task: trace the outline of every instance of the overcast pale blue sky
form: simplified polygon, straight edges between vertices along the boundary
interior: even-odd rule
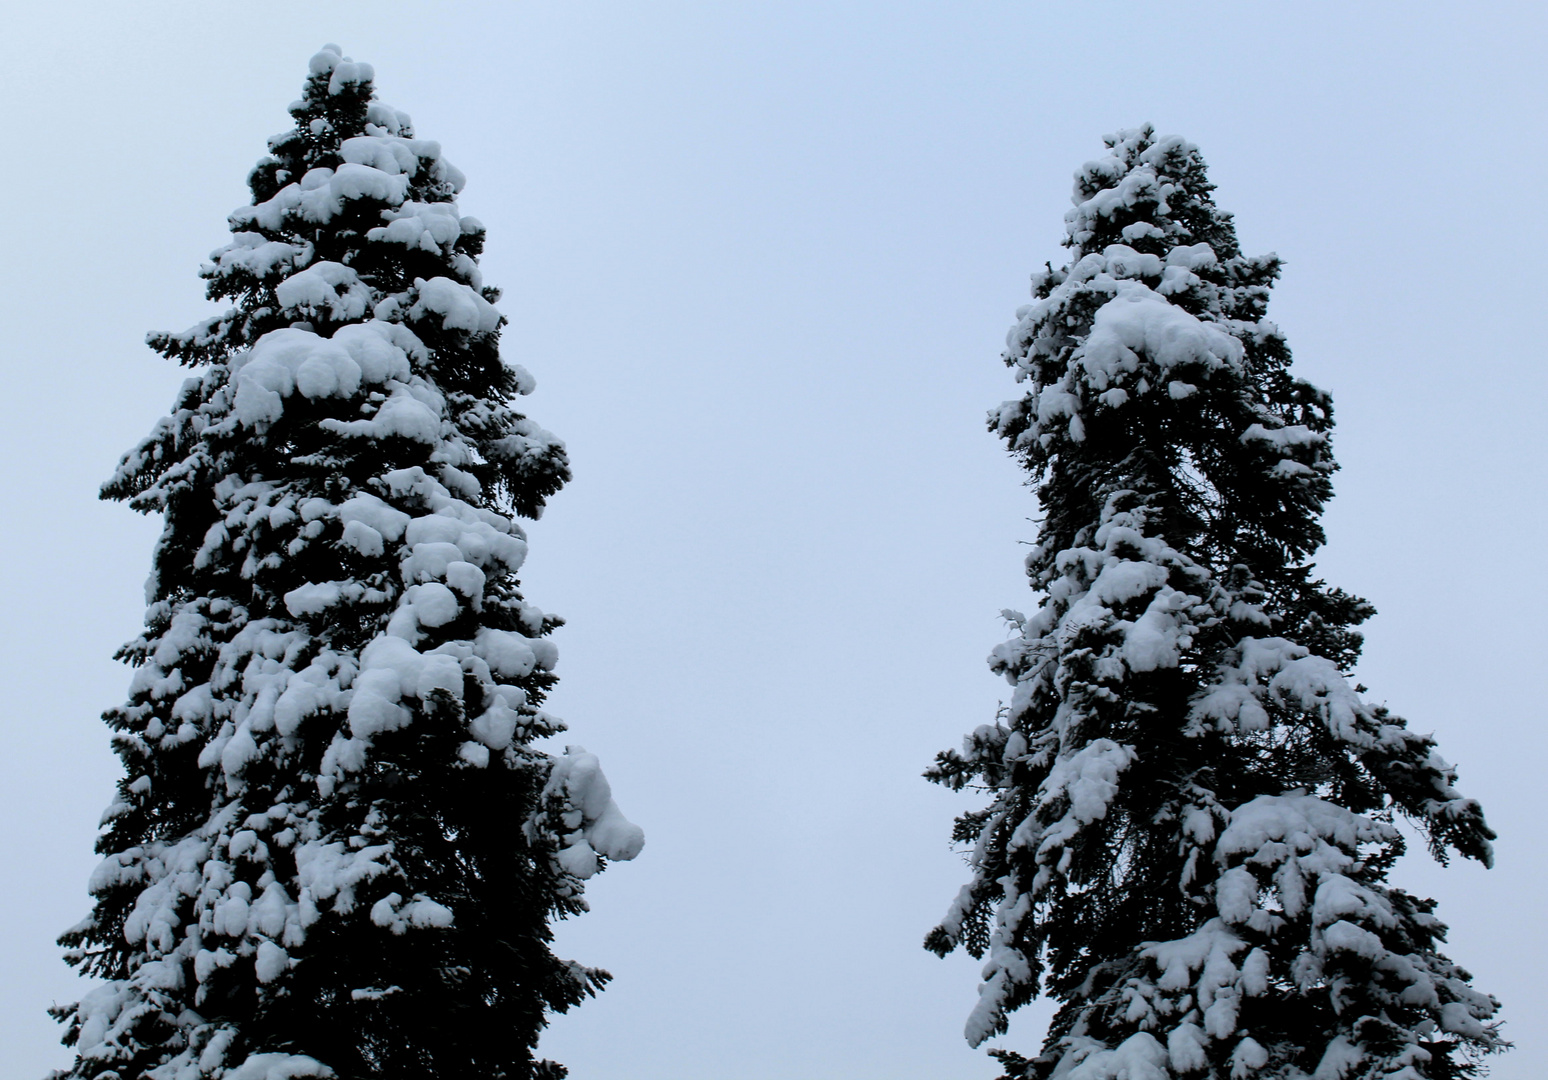
[[[1530,1080],[1548,1057],[1542,796],[1545,437],[1542,345],[1545,10],[1539,5],[1090,3],[61,3],[8,13],[0,54],[9,165],[0,176],[8,257],[0,263],[0,353],[7,409],[0,430],[0,663],[7,692],[0,732],[0,1020],[6,1075],[34,1077],[67,1060],[45,1006],[81,993],[51,940],[86,913],[93,830],[117,772],[98,713],[123,695],[129,675],[110,656],[138,627],[154,525],[93,497],[118,457],[163,414],[183,374],[142,347],[145,331],[185,327],[206,312],[196,266],[226,236],[225,217],[323,41],[376,66],[378,90],[469,176],[461,205],[490,228],[485,278],[506,288],[506,352],[538,377],[530,414],[568,441],[577,476],[535,527],[524,582],[534,603],[566,616],[554,709],[604,762],[621,805],[650,837],[644,854],[592,883],[593,913],[562,928],[561,948],[618,976],[603,996],[555,1022],[543,1048],[586,1080],[988,1080],[996,1067],[961,1041],[977,965],[918,948],[966,873],[946,842],[952,816],[972,803],[917,778],[934,753],[991,716],[1005,690],[982,660],[1004,633],[998,609],[1034,605],[1019,571],[1036,506],[981,418],[1014,389],[998,353],[1033,266],[1055,259],[1073,169],[1101,152],[1103,133],[1147,121],[1199,143],[1249,252],[1278,251],[1288,263],[1270,313],[1284,327],[1302,373],[1335,393],[1341,472],[1321,564],[1329,579],[1376,602],[1361,681],[1421,730],[1433,730],[1501,834],[1497,870],[1405,860],[1396,882],[1440,899],[1452,955],[1503,1001],[1516,1051],[1495,1065],[1494,1080]],[[1035,1047],[1046,1011],[1022,1012],[1001,1046]]]

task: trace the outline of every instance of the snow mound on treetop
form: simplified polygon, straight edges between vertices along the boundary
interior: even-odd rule
[[[355,62],[343,56],[337,45],[327,44],[309,60],[309,70],[314,75],[330,75],[328,91],[331,95],[338,95],[348,86],[368,83],[374,80],[374,69],[369,63]]]

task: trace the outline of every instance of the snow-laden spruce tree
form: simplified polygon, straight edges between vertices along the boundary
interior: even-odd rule
[[[1067,224],[1068,266],[1034,276],[1035,302],[1020,311],[1004,358],[1029,391],[990,414],[990,423],[1037,482],[1043,522],[1025,566],[1043,601],[1033,616],[1005,613],[1019,631],[990,658],[1015,689],[997,724],[980,727],[928,774],[953,788],[981,784],[993,801],[958,820],[956,840],[971,845],[972,878],[925,944],[942,955],[960,944],[987,962],[966,1035],[973,1045],[1006,1030],[1008,1013],[1044,991],[1062,1003],[1038,1057],[997,1052],[1009,1076],[1070,1080],[1451,1078],[1472,1074],[1478,1056],[1503,1046],[1492,1020],[1497,1004],[1437,949],[1445,930],[1424,901],[1386,883],[1403,843],[1395,818],[1416,824],[1439,859],[1452,850],[1488,863],[1492,834],[1429,738],[1361,698],[1348,679],[1370,606],[1314,578],[1310,557],[1324,539],[1318,520],[1333,474],[1330,397],[1290,374],[1290,351],[1264,310],[1279,261],[1241,255],[1230,216],[1216,208],[1198,149],[1145,128],[1109,137],[1110,154],[1079,171]]]
[[[582,882],[610,859],[633,858],[644,839],[619,813],[594,757],[573,746],[556,759],[533,744],[563,727],[540,709],[557,655],[546,635],[560,623],[522,598],[516,580],[527,546],[513,515],[533,517],[569,476],[563,444],[507,404],[533,381],[498,355],[501,316],[476,264],[485,231],[454,202],[464,178],[400,113],[373,99],[371,68],[326,47],[313,58],[293,130],[277,137],[248,179],[254,200],[231,215],[232,239],[203,270],[210,296],[235,306],[184,333],[152,335],[155,350],[194,369],[169,415],[125,458],[103,494],[165,519],[148,583],[147,630],[122,653],[136,668],[128,703],[106,714],[127,773],[105,818],[91,916],[63,937],[71,961],[105,983],[57,1013],[78,1056],[65,1077],[137,1080],[561,1076],[563,1069],[531,1058],[546,1013],[579,1003],[609,976],[552,955],[550,921],[583,910]]]

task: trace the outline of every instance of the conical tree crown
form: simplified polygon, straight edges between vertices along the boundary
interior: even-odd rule
[[[1241,255],[1230,216],[1216,208],[1198,149],[1145,128],[1110,137],[1110,154],[1079,171],[1066,227],[1069,264],[1034,275],[1034,302],[1020,311],[1004,358],[1028,392],[991,413],[989,423],[1029,470],[1044,516],[1026,571],[1044,599],[1032,617],[1006,612],[1018,631],[990,660],[1015,689],[997,724],[980,727],[928,774],[951,787],[984,784],[994,800],[959,820],[955,839],[971,845],[972,878],[926,945],[942,954],[960,944],[989,961],[966,1034],[975,1045],[1007,1028],[1007,1014],[1044,989],[1064,1003],[1038,1059],[1000,1052],[1011,1077],[1455,1077],[1475,1055],[1502,1046],[1489,1021],[1496,1005],[1435,949],[1445,930],[1423,902],[1385,884],[1403,842],[1392,821],[1401,813],[1423,830],[1438,858],[1452,850],[1488,862],[1492,836],[1476,803],[1454,791],[1454,771],[1400,719],[1365,703],[1348,680],[1370,605],[1314,579],[1310,557],[1324,540],[1318,517],[1331,492],[1330,397],[1290,373],[1290,350],[1264,312],[1279,260]]]
[[[580,884],[611,858],[633,858],[643,835],[620,815],[594,757],[575,747],[555,759],[533,743],[564,728],[539,708],[554,679],[553,619],[521,597],[516,577],[528,547],[516,515],[534,516],[569,475],[563,444],[508,405],[533,379],[499,357],[500,314],[476,264],[485,231],[454,202],[464,178],[400,113],[374,99],[371,69],[327,47],[314,58],[292,131],[277,137],[249,178],[254,201],[231,214],[232,239],[203,269],[210,298],[231,300],[232,309],[183,333],[151,335],[154,349],[195,369],[169,415],[124,460],[102,494],[165,518],[147,594],[146,631],[121,654],[137,667],[128,703],[106,714],[127,773],[105,820],[93,915],[65,936],[71,960],[106,983],[60,1014],[78,1058],[67,1077],[260,1080],[301,1077],[520,1077],[563,1074],[530,1054],[549,1011],[566,1009],[602,985],[607,973],[559,960],[549,949],[551,919],[584,910]]]

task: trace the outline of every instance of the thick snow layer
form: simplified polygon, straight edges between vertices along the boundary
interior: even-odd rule
[[[371,291],[348,266],[332,262],[319,262],[289,276],[275,287],[275,295],[284,309],[299,316],[325,317],[335,323],[358,319],[364,316],[371,302]]]
[[[353,201],[367,199],[395,208],[407,200],[411,178],[401,174],[388,173],[368,166],[345,163],[337,171],[326,168],[313,169],[299,182],[289,184],[264,203],[237,209],[228,218],[234,231],[245,231],[250,225],[265,232],[276,233],[284,230],[291,219],[314,226],[326,226]]]
[[[1148,1033],[1143,1032],[1130,1037],[1114,1049],[1097,1049],[1083,1054],[1078,1051],[1071,1058],[1079,1063],[1064,1075],[1066,1080],[1171,1080],[1172,1074],[1169,1068],[1171,1057],[1167,1048]]]
[[[344,162],[371,167],[390,174],[413,174],[418,167],[418,154],[411,140],[380,136],[359,136],[345,140],[341,143],[339,152]],[[425,156],[439,157],[439,148],[433,144],[425,144],[435,150]]]
[[[1041,843],[1044,851],[1053,852],[1073,837],[1080,827],[1102,819],[1117,792],[1120,774],[1136,759],[1133,749],[1106,739],[1097,739],[1056,763],[1038,792],[1040,801],[1052,803],[1062,799],[1068,799],[1068,810],[1055,825],[1044,830]]]
[[[1201,320],[1138,282],[1125,282],[1116,289],[1116,295],[1096,312],[1092,329],[1080,354],[1086,379],[1099,391],[1126,373],[1138,371],[1142,357],[1163,371],[1186,364],[1195,364],[1207,370],[1240,364],[1244,353],[1240,340]]]
[[[237,1068],[225,1072],[223,1080],[305,1080],[310,1077],[325,1080],[334,1076],[334,1071],[309,1056],[280,1053],[264,1053],[250,1056]]]
[[[323,421],[321,425],[342,435],[366,439],[404,438],[434,446],[439,444],[443,436],[442,421],[444,402],[434,392],[427,392],[416,384],[393,381],[389,384],[390,394],[377,408],[374,416],[368,419],[345,421],[330,418]]]
[[[361,370],[345,349],[319,338],[308,330],[284,329],[265,335],[245,357],[239,357],[232,365],[236,385],[235,412],[245,427],[271,423],[283,416],[284,399],[299,389],[305,397],[348,396],[360,387]]]
[[[558,800],[563,808],[559,816],[568,833],[558,854],[559,865],[574,878],[584,879],[593,875],[599,867],[598,855],[615,860],[629,860],[638,855],[644,844],[644,831],[626,819],[613,799],[610,785],[602,772],[597,757],[576,746],[571,746],[555,761],[543,798]]]
[[[384,541],[399,541],[412,517],[391,506],[375,495],[368,493],[362,493],[351,498],[338,507],[338,515],[341,521],[347,524],[359,524],[368,528]]]
[[[474,332],[491,333],[499,328],[502,317],[496,308],[470,287],[446,277],[437,277],[429,280],[417,279],[414,283],[419,296],[407,314],[411,320],[422,318],[427,311],[441,316],[441,324],[449,329],[460,329]]]
[[[1272,844],[1283,844],[1298,854],[1309,853],[1324,843],[1352,852],[1362,844],[1392,842],[1400,837],[1392,826],[1376,821],[1320,798],[1304,794],[1290,794],[1282,796],[1261,796],[1231,811],[1230,822],[1215,844],[1216,858],[1224,860],[1234,855],[1250,856]]]
[[[388,224],[368,231],[368,238],[375,241],[399,244],[429,252],[450,254],[455,243],[465,234],[481,231],[481,227],[475,219],[459,217],[456,204],[409,202],[395,210],[383,211],[383,217]]]
[[[335,345],[343,347],[360,368],[363,381],[368,385],[377,386],[393,381],[407,383],[412,379],[410,356],[424,356],[424,346],[412,332],[401,325],[373,320],[339,327],[330,340]]]
[[[406,904],[399,893],[394,892],[379,900],[371,909],[371,921],[377,925],[389,929],[393,934],[401,936],[411,928],[418,927],[446,928],[454,924],[454,917],[450,909],[422,895],[417,895]]]
[[[274,423],[283,415],[285,399],[298,392],[303,398],[353,397],[365,386],[387,386],[393,396],[379,408],[374,421],[331,422],[349,433],[401,434],[433,442],[439,437],[442,401],[424,380],[412,374],[406,345],[418,346],[417,339],[402,328],[374,321],[343,326],[332,338],[324,338],[309,329],[287,328],[266,333],[248,352],[236,355],[229,366],[235,383],[234,414],[242,426],[257,427]],[[323,262],[289,280],[318,272],[310,280],[330,296],[326,280],[351,281],[350,288],[363,288],[350,270]],[[363,304],[351,316],[364,314]]]
[[[317,905],[327,901],[335,912],[347,913],[355,909],[355,887],[387,872],[390,846],[374,845],[352,848],[341,841],[319,840],[304,843],[296,847],[294,854],[300,891],[297,908],[300,925],[304,928],[316,922],[320,915]]]
[[[316,76],[329,75],[328,91],[329,95],[337,95],[349,86],[370,83],[374,78],[374,70],[370,64],[354,62],[342,56],[338,46],[327,45],[310,59],[309,71]]]
[[[269,240],[257,232],[236,232],[229,244],[213,252],[205,274],[210,277],[223,276],[240,271],[261,279],[305,265],[308,260],[310,245]]]

